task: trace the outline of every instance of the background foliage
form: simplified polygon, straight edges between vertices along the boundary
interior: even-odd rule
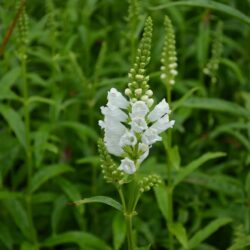
[[[177,186],[174,193],[174,220],[185,227],[190,249],[210,250],[221,249],[247,249],[250,245],[250,71],[249,23],[250,1],[225,1],[166,1],[160,0],[130,1],[130,12],[126,1],[104,0],[73,0],[67,1],[47,0],[43,1],[27,1],[26,8],[28,19],[27,26],[23,13],[1,56],[0,65],[0,205],[0,249],[119,249],[124,240],[124,222],[116,211],[102,204],[93,204],[75,207],[68,205],[69,202],[96,195],[105,195],[117,198],[113,188],[104,182],[100,170],[96,144],[101,132],[96,122],[100,119],[99,107],[105,103],[107,90],[114,86],[121,91],[127,84],[127,76],[146,16],[151,15],[154,22],[152,57],[148,71],[152,74],[150,83],[158,101],[166,95],[166,88],[160,79],[160,56],[164,38],[163,15],[168,14],[175,26],[179,64],[177,81],[173,89],[172,117],[176,120],[172,141],[175,146],[170,154],[174,162]],[[168,245],[167,231],[164,220],[165,192],[159,188],[144,195],[137,209],[139,216],[135,217],[134,225],[138,244],[142,246],[151,243],[151,249],[166,249]],[[166,179],[166,161],[164,147],[160,142],[152,151],[151,155],[142,168],[145,173],[154,171]],[[18,4],[15,0],[0,0],[1,43],[17,11]],[[220,67],[211,74],[217,81],[202,72],[211,59],[216,59]],[[176,250],[185,246],[182,230],[177,226],[174,230]],[[221,48],[221,53],[210,52],[217,42]],[[212,152],[226,152],[225,156],[217,159]],[[222,32],[216,28],[220,20],[223,24]]]

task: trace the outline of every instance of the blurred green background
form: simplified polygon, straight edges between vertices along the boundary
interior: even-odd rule
[[[101,116],[99,106],[106,104],[106,93],[112,86],[123,92],[128,82],[127,74],[132,64],[133,56],[138,44],[146,16],[152,16],[154,27],[151,61],[148,68],[151,87],[158,101],[166,96],[166,88],[160,79],[160,62],[165,33],[163,22],[165,14],[170,17],[175,28],[178,59],[178,76],[172,92],[173,108],[172,118],[176,120],[172,140],[175,147],[175,164],[176,172],[207,152],[226,152],[225,157],[207,162],[191,174],[179,185],[174,194],[174,219],[183,224],[189,237],[200,231],[212,220],[223,217],[231,218],[232,222],[220,228],[193,249],[208,250],[241,249],[249,249],[250,245],[250,56],[250,4],[249,0],[194,1],[133,0],[129,1],[105,0],[42,0],[26,1],[26,16],[22,11],[14,30],[0,56],[0,245],[0,249],[63,249],[67,250],[80,249],[88,250],[123,249],[124,224],[120,215],[111,208],[101,204],[91,204],[77,207],[69,206],[69,202],[96,195],[105,195],[117,198],[114,188],[103,180],[97,151],[97,139],[102,135],[97,123]],[[156,202],[154,191],[144,195],[137,209],[139,216],[135,216],[134,225],[138,245],[151,244],[151,250],[169,249],[165,222]],[[19,1],[11,0],[0,0],[0,45],[18,11]],[[165,154],[162,143],[158,143],[152,150],[150,156],[143,166],[145,172],[156,172],[166,179]],[[204,75],[204,69],[214,57],[218,62],[218,68],[209,75]],[[212,48],[217,42],[222,50],[213,57]],[[175,238],[175,249],[182,249],[180,243]],[[222,22],[222,29],[218,31],[218,22]]]

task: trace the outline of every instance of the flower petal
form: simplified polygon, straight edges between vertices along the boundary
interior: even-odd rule
[[[126,157],[125,159],[121,160],[121,163],[118,169],[128,174],[132,174],[135,173],[136,169],[134,162],[130,159]]]
[[[114,106],[118,108],[121,108],[126,109],[128,107],[129,103],[123,95],[118,91],[116,90],[118,89],[113,88],[112,87],[108,93],[108,104],[106,105],[110,106]]]
[[[153,110],[149,113],[148,118],[151,122],[157,121],[159,119],[163,116],[170,113],[169,105],[168,104],[164,98],[160,103],[155,106]]]
[[[169,117],[167,113],[166,115],[161,118],[150,127],[153,128],[157,130],[158,134],[159,134],[168,129],[168,128],[172,128],[174,126],[175,122],[174,120],[169,121]]]

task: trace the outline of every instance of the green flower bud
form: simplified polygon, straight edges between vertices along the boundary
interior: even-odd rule
[[[148,176],[141,179],[138,183],[139,187],[139,191],[142,193],[143,192],[148,191],[152,188],[155,187],[161,183],[162,183],[161,177],[159,175],[155,174],[152,174]]]

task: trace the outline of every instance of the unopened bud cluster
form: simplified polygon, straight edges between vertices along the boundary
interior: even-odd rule
[[[157,186],[158,185],[162,183],[162,181],[159,175],[153,174],[151,175],[150,175],[141,179],[138,183],[139,187],[139,191],[142,193],[148,191],[152,188]]]
[[[118,169],[117,165],[116,165],[107,151],[106,147],[101,139],[98,142],[98,149],[100,157],[102,172],[105,180],[109,183],[117,183],[122,184],[122,181],[121,181],[124,175],[124,173]]]
[[[26,54],[26,50],[28,43],[28,17],[24,8],[18,20],[18,33],[19,51],[20,57],[23,57],[25,60],[27,56]]]
[[[178,73],[177,70],[177,57],[176,46],[175,35],[173,27],[171,21],[168,16],[165,16],[165,23],[164,21],[166,36],[164,43],[161,62],[162,62],[161,71],[161,78],[163,82],[168,84],[173,85],[175,84],[175,78]]]
[[[214,38],[212,45],[212,53],[211,57],[203,71],[204,73],[205,74],[210,76],[211,77],[211,81],[212,83],[216,83],[217,81],[217,72],[219,68],[220,58],[221,60],[222,46],[222,22],[219,22],[217,25]]]
[[[146,70],[145,69],[150,60],[151,43],[152,37],[152,26],[153,26],[151,17],[148,17],[145,23],[145,27],[142,39],[139,46],[135,60],[135,62],[128,75],[129,79],[128,87],[125,91],[125,95],[127,95],[131,100],[133,102],[140,100],[146,102],[149,107],[153,105],[153,99],[151,98],[153,94],[152,89],[151,91],[148,84],[149,78],[148,74],[147,76],[146,74]]]

